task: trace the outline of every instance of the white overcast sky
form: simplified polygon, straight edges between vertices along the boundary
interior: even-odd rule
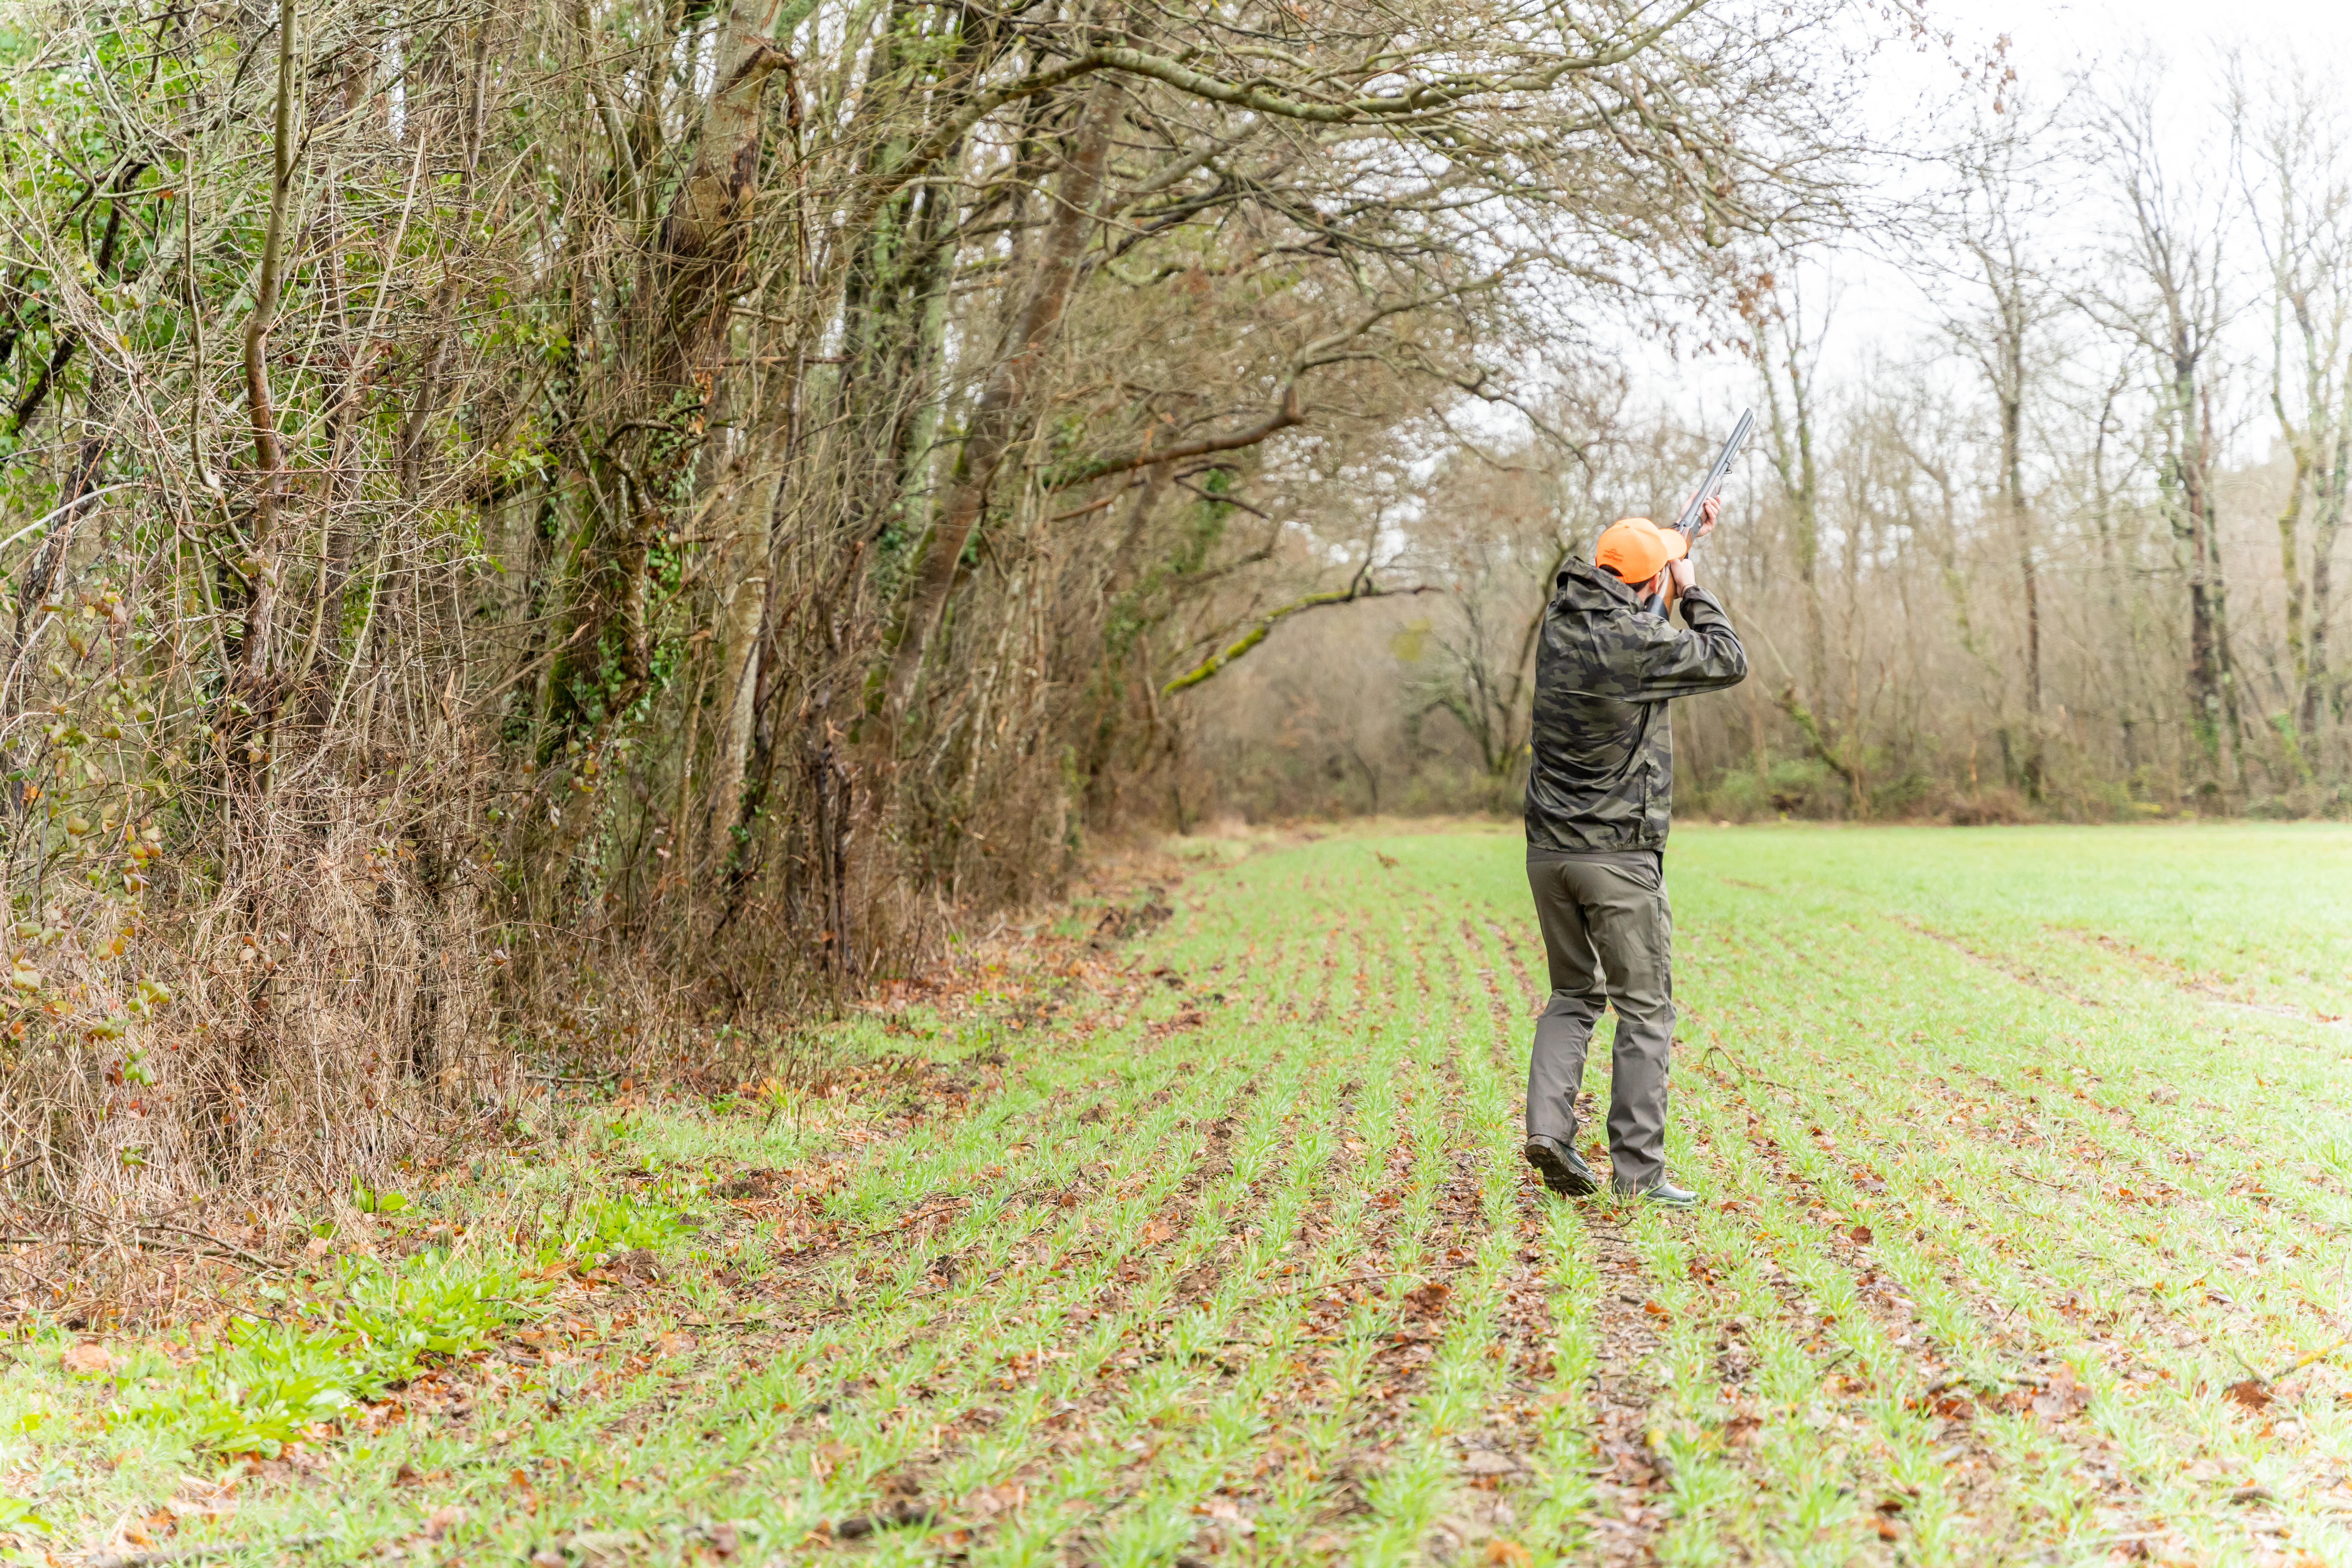
[[[2024,90],[2045,102],[2057,99],[2069,80],[2155,47],[2169,58],[2186,109],[2178,127],[2188,159],[2210,149],[2215,126],[2206,116],[2218,95],[2218,62],[2234,46],[2252,58],[2296,58],[2316,72],[2346,74],[2340,62],[2352,58],[2352,3],[2307,0],[1925,0],[1932,25],[1954,36],[1950,50],[1882,49],[1872,65],[1870,97],[1873,128],[1883,140],[1900,143],[1906,123],[1919,123],[1923,106],[1941,103],[1948,113],[1960,76],[1958,59],[1983,59],[2003,34]],[[1917,280],[1887,262],[1848,253],[1832,262],[1834,308],[1823,361],[1825,380],[1853,375],[1877,353],[1916,356],[1933,332],[1934,304]],[[1630,353],[1642,399],[1707,426],[1721,424],[1755,395],[1751,371],[1727,357],[1677,363],[1644,345]],[[2095,204],[2085,204],[2070,243],[2097,247],[2105,215]]]

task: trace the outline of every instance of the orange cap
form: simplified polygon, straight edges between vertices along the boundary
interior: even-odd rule
[[[1668,562],[1685,557],[1689,542],[1676,530],[1661,530],[1649,518],[1623,518],[1602,531],[1596,546],[1595,564],[1610,570],[1628,584],[1639,584],[1654,579]]]

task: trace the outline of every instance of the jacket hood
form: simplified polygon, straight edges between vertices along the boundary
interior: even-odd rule
[[[1555,575],[1553,604],[1586,612],[1605,612],[1612,609],[1639,607],[1640,602],[1632,586],[1622,582],[1614,573],[1585,561],[1570,558]]]

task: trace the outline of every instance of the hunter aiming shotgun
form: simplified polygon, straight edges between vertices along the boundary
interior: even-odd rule
[[[1727,479],[1729,468],[1756,424],[1752,408],[1745,409],[1721,449],[1706,479],[1683,511],[1674,526],[1687,542],[1696,540],[1706,503],[1718,494]],[[1646,607],[1662,616],[1665,614],[1663,592],[1646,602]]]
[[[1670,700],[1727,688],[1745,679],[1748,660],[1723,607],[1696,580],[1690,548],[1714,526],[1727,470],[1754,424],[1752,410],[1744,414],[1700,489],[1672,529],[1641,517],[1622,518],[1600,533],[1591,563],[1569,555],[1558,569],[1539,626],[1526,803],[1527,869],[1547,954],[1551,992],[1531,1041],[1523,1154],[1547,1188],[1567,1198],[1595,1194],[1604,1181],[1578,1149],[1580,1091],[1594,1026],[1605,1008],[1615,1013],[1606,1184],[1627,1199],[1675,1210],[1694,1207],[1698,1195],[1668,1178],[1665,1142],[1672,1034],[1671,912],[1663,872],[1674,777]]]

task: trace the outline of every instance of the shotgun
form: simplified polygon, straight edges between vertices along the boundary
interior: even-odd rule
[[[1745,408],[1704,481],[1673,526],[1688,541],[1694,540],[1700,524],[1704,502],[1719,493],[1732,464],[1756,424],[1753,410]],[[1652,600],[1649,606],[1662,616],[1666,613],[1663,591]]]

